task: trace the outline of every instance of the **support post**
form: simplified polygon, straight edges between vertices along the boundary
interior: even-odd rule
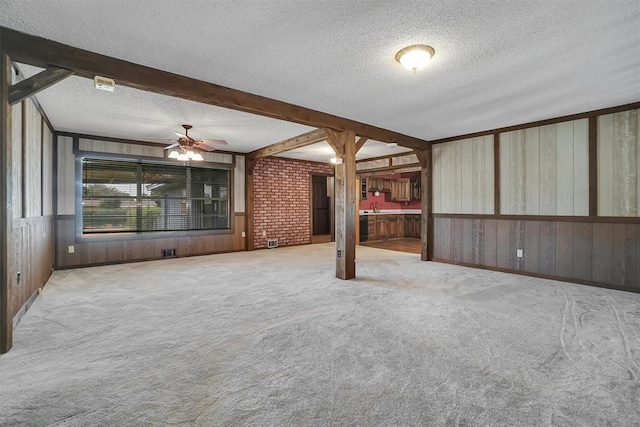
[[[414,150],[417,156],[421,166],[421,212],[421,261],[428,261],[433,259],[433,232],[432,197],[432,150]]]
[[[11,61],[6,52],[5,40],[0,35],[0,354],[8,352],[12,346],[12,315],[10,302],[11,296],[13,247],[12,230],[12,210],[11,206],[12,192],[11,169],[12,165],[11,134],[11,112],[9,104],[9,89],[12,82]]]
[[[356,274],[355,269],[356,234],[355,230],[356,224],[356,167],[355,158],[356,150],[355,133],[351,131],[344,131],[338,132],[326,128],[329,144],[333,147],[337,157],[343,160],[340,164],[336,164],[335,171],[335,213],[336,257],[336,277],[345,280],[354,278]]]
[[[245,199],[246,221],[246,251],[254,251],[254,182],[254,171],[257,160],[246,158],[245,175]]]

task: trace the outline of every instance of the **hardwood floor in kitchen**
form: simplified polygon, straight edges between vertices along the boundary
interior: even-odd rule
[[[359,245],[372,247],[376,248],[408,253],[419,254],[421,253],[421,240],[418,238],[412,238],[407,237],[403,238],[399,238],[383,240],[362,242]]]

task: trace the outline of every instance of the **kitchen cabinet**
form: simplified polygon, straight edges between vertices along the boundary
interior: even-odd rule
[[[378,215],[368,215],[368,241],[391,239],[403,237],[420,237],[421,223],[421,215],[417,214],[378,214]]]
[[[421,215],[411,214],[409,215],[405,215],[404,223],[405,229],[405,236],[410,237],[419,238],[421,233]]]
[[[403,178],[396,180],[397,185],[397,189],[396,200],[401,201],[410,201],[410,178]]]
[[[410,182],[410,200],[414,201],[415,200],[420,200],[421,198],[421,179],[411,179]]]
[[[392,182],[395,180],[387,179],[381,179],[381,183],[380,185],[382,188],[378,191],[385,192],[391,192],[392,190]]]
[[[411,188],[410,179],[408,178],[402,178],[400,179],[390,180],[391,184],[391,190],[389,193],[385,193],[385,201],[410,201]]]
[[[375,219],[376,223],[376,240],[389,239],[389,221],[386,216],[379,216]]]

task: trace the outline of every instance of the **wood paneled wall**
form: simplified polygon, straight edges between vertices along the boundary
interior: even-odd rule
[[[132,144],[114,141],[110,141],[101,139],[79,138],[78,145],[79,150],[83,151],[116,154],[134,156],[164,158],[164,150],[162,147],[140,144]]]
[[[56,221],[56,257],[55,262],[56,268],[63,268],[161,259],[162,249],[175,249],[179,257],[192,256],[245,250],[245,240],[242,236],[246,223],[245,217],[243,213],[232,215],[231,220],[234,224],[234,233],[218,234],[168,235],[145,236],[129,239],[108,239],[102,238],[77,240],[76,235],[76,221],[75,216],[59,217]],[[68,249],[70,245],[74,246],[74,253],[69,253]]]
[[[478,266],[640,292],[640,178],[640,110],[633,104],[570,117],[482,133],[498,135],[498,163],[491,172],[499,178],[496,205],[500,206],[500,213],[483,215],[479,212],[466,213],[459,203],[464,171],[473,170],[473,166],[463,158],[465,150],[454,143],[468,144],[470,140],[444,141],[433,146],[434,178],[434,235],[433,248],[435,260]],[[523,250],[523,257],[517,257],[517,250]]]
[[[52,207],[53,167],[52,161],[53,145],[53,134],[44,121],[35,104],[30,98],[12,107],[12,120],[11,139],[13,146],[13,165],[11,174],[13,201],[12,213],[13,217],[12,237],[13,249],[12,281],[10,288],[10,310],[15,322],[20,318],[16,315],[35,292],[44,285],[50,276],[53,269],[54,247]]]
[[[237,155],[235,157],[234,180],[234,208],[236,213],[244,213],[246,210],[245,206],[246,202],[245,197],[245,156]]]
[[[640,291],[640,224],[568,221],[563,221],[450,218],[435,218],[434,223],[435,244],[434,249],[434,259],[457,263],[490,267],[578,281],[608,287]],[[516,257],[517,249],[523,249],[523,258]]]
[[[42,158],[42,212],[43,216],[52,216],[54,212],[53,211],[53,155],[54,135],[50,128],[43,124]]]
[[[434,145],[433,150],[433,213],[489,214],[494,212],[494,156],[493,135]]]
[[[22,163],[24,168],[23,173],[23,217],[29,218],[43,215],[42,214],[42,118],[35,105],[29,98],[23,102],[23,121],[24,125],[23,130],[23,158]]]
[[[71,137],[63,136],[58,136],[57,139],[57,184],[58,190],[56,194],[57,198],[56,215],[75,215],[75,157],[73,151],[73,141]]]
[[[604,216],[618,216],[635,217],[640,216],[640,180],[638,176],[640,169],[640,110],[630,110],[598,117],[598,135],[597,139],[598,149],[598,214]]]
[[[244,157],[238,162],[239,157],[226,153],[207,153],[206,160],[226,164],[236,164],[233,171],[234,187],[234,211],[231,215],[232,230],[228,232],[211,231],[176,233],[156,233],[137,236],[97,236],[83,237],[77,235],[76,212],[76,155],[73,149],[74,137],[58,135],[57,168],[57,214],[55,223],[56,237],[55,268],[63,268],[158,259],[162,258],[162,249],[176,249],[179,257],[246,250],[246,238],[242,236],[246,229],[246,223],[244,213],[244,169],[240,173],[236,170],[239,165],[244,168]],[[165,153],[162,147],[118,141],[112,141],[101,138],[78,137],[78,149],[84,153],[88,152],[124,155],[133,157],[164,158]],[[73,246],[74,253],[69,253],[69,246]],[[237,194],[242,194],[239,202]]]
[[[23,209],[22,202],[23,182],[22,149],[23,145],[22,112],[23,111],[22,102],[11,107],[12,124],[11,129],[12,156],[14,160],[13,161],[11,174],[12,194],[12,218],[21,218]]]
[[[588,119],[578,120],[508,132],[500,134],[500,164],[501,214],[550,215],[568,215],[573,216],[588,215],[589,198],[588,141]]]

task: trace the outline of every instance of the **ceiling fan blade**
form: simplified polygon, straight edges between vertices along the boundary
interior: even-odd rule
[[[197,141],[193,143],[193,145],[194,147],[200,149],[204,151],[211,152],[216,150],[216,148],[215,147],[204,144],[200,141]]]
[[[191,139],[191,138],[184,134],[178,132],[174,132],[178,137],[182,138],[186,138]]]
[[[198,140],[198,143],[200,143],[213,146],[216,145],[228,145],[227,141],[223,140],[213,139],[206,139],[202,140]]]
[[[173,144],[172,144],[164,148],[166,150],[171,149],[180,145],[179,143],[175,143]]]

